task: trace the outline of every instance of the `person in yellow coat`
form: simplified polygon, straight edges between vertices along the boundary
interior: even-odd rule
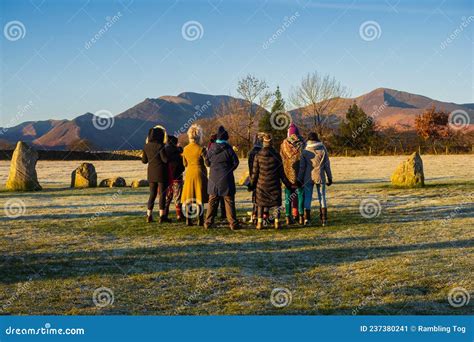
[[[201,145],[203,137],[202,129],[199,125],[193,124],[187,132],[189,143],[184,149],[182,154],[183,158],[183,163],[185,167],[185,174],[183,190],[181,199],[182,203],[184,216],[186,217],[186,225],[190,226],[193,224],[192,219],[198,217],[198,225],[202,226],[204,223],[204,204],[208,202],[207,186],[208,180],[205,162],[206,149]]]

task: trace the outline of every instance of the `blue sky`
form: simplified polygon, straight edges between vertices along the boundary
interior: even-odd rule
[[[317,70],[334,76],[351,90],[354,97],[381,86],[421,94],[440,100],[460,103],[473,102],[473,40],[474,12],[471,0],[437,1],[217,1],[175,1],[127,0],[117,1],[1,0],[0,5],[0,22],[3,34],[0,38],[1,71],[0,92],[0,126],[8,126],[29,120],[72,118],[81,114],[105,109],[117,114],[148,97],[154,98],[164,95],[176,95],[183,91],[235,95],[237,80],[249,73],[266,80],[273,89],[279,84],[285,98],[307,72]],[[188,21],[196,21],[203,27],[197,40],[183,38],[182,27]],[[361,24],[375,21],[375,38],[360,33]],[[11,21],[19,21],[24,27],[19,30],[21,38],[5,31]],[[113,22],[105,33],[99,34],[109,18]],[[97,33],[99,38],[96,42],[86,46]],[[451,35],[455,36],[449,43],[445,40]],[[277,34],[286,21],[287,26]]]

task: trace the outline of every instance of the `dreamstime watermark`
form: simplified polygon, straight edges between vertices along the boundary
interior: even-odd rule
[[[97,209],[95,213],[84,222],[84,227],[86,228],[90,226],[97,218],[108,211],[112,202],[115,202],[122,194],[122,190],[118,189],[111,197],[111,200],[105,202]]]
[[[17,328],[10,326],[5,329],[5,334],[8,335],[85,335],[85,329],[81,328],[53,328],[50,323],[45,323],[43,327],[37,328]]]
[[[190,126],[204,114],[212,105],[212,104],[209,100],[203,105],[197,105],[194,107],[195,111],[192,117],[191,117],[177,130],[173,133],[176,137],[179,137],[179,135],[186,133],[186,132]]]
[[[281,206],[277,207],[273,210],[271,215],[268,218],[268,220],[272,220],[280,217],[281,216],[281,212],[285,210],[285,204],[288,203],[292,203],[298,196],[298,194],[296,190],[292,192],[289,197],[285,199],[285,200]],[[267,224],[267,220],[265,220],[263,222],[265,226]]]
[[[382,209],[382,207],[380,203],[377,199],[373,198],[367,198],[360,201],[359,210],[362,217],[370,219],[378,217],[381,213]]]
[[[25,114],[31,110],[34,105],[33,101],[29,100],[27,104],[20,106],[17,107],[17,111],[15,116],[11,118],[7,125],[9,127],[5,127],[0,130],[0,135],[2,135],[6,134],[9,128],[14,126],[19,123],[19,122]]]
[[[352,315],[357,315],[361,309],[362,309],[366,306],[367,306],[370,301],[374,300],[385,287],[388,279],[384,279],[381,283],[372,290],[370,295],[364,298],[364,299],[356,308],[352,310]]]
[[[464,288],[462,287],[455,287],[448,293],[448,297],[447,297],[449,304],[453,307],[457,308],[468,305],[470,301],[470,295],[468,291]]]
[[[8,200],[7,200],[5,204],[4,205],[4,209],[5,215],[9,218],[13,218],[11,219],[18,218],[26,214],[26,206],[23,200],[22,200],[18,198],[12,198]]]
[[[24,38],[26,35],[26,30],[25,26],[21,21],[15,20],[9,22],[5,24],[4,29],[4,35],[7,40],[12,41],[17,41]]]
[[[381,27],[379,23],[375,21],[365,21],[360,25],[359,30],[359,34],[362,39],[366,41],[372,41],[380,38],[382,33],[382,31]]]
[[[109,111],[104,109],[96,112],[92,118],[92,122],[94,127],[98,130],[105,130],[110,128],[113,127],[114,123],[114,117],[112,113]]]
[[[204,34],[204,29],[201,23],[197,21],[191,20],[193,21],[188,21],[184,23],[181,29],[181,33],[183,38],[188,41],[194,41],[202,38]]]
[[[122,16],[122,14],[119,10],[115,15],[106,17],[106,22],[94,35],[94,36],[84,43],[84,47],[87,51],[89,49],[105,35],[111,28],[115,23],[119,21]]]
[[[204,282],[200,282],[194,287],[194,291],[187,298],[184,302],[184,304],[178,307],[174,310],[174,315],[178,315],[186,308],[190,307],[192,304],[194,302],[201,296],[203,292],[210,288],[212,288],[212,280],[215,274],[211,273]]]
[[[262,44],[262,48],[266,50],[270,47],[270,45],[274,43],[289,27],[297,20],[300,15],[298,11],[295,12],[295,13],[290,16],[286,16],[284,17],[282,25]]]
[[[14,294],[3,303],[0,307],[0,313],[4,312],[5,311],[13,305],[15,301],[17,301],[20,297],[20,296],[29,291],[33,278],[34,277],[31,277],[25,282],[17,284],[17,289]]]
[[[112,289],[105,287],[100,287],[94,290],[92,298],[94,305],[100,308],[103,308],[110,305],[113,305],[114,301],[114,293]]]
[[[466,111],[458,109],[453,111],[449,114],[448,120],[448,124],[451,129],[457,130],[466,129],[470,124],[470,117],[468,113]]]
[[[466,17],[462,17],[462,20],[460,25],[442,42],[441,42],[440,46],[441,50],[442,50],[446,49],[448,45],[458,38],[458,37],[474,20],[474,16],[470,15],[472,16]]]
[[[192,219],[201,216],[203,213],[203,207],[202,203],[201,203],[194,198],[190,198],[183,202],[182,205],[182,212],[185,217],[189,219]]]
[[[291,118],[290,114],[285,111],[282,110],[271,113],[270,119],[270,123],[273,129],[278,130],[283,130],[288,128],[291,122]]]
[[[281,308],[286,307],[290,305],[292,301],[292,294],[290,290],[286,288],[276,288],[272,290],[270,297],[270,301],[273,306],[277,308]]]
[[[361,125],[355,130],[353,130],[352,134],[352,138],[354,139],[362,133],[369,125],[373,123],[378,116],[387,108],[389,102],[385,101],[380,105],[378,106],[374,106],[374,110],[373,111]]]

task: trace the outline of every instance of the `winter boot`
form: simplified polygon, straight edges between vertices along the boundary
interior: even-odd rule
[[[174,208],[176,208],[176,220],[179,222],[183,221],[183,219],[182,210],[180,205],[178,205]]]
[[[327,224],[327,208],[321,208],[321,222],[322,226],[326,226]]]
[[[281,228],[281,224],[278,218],[277,217],[274,221],[274,225],[275,229],[279,229]]]
[[[185,222],[186,222],[186,226],[193,226],[193,222],[191,218],[186,217]]]
[[[147,223],[151,223],[154,222],[153,217],[152,215],[147,215],[146,217],[146,221]]]
[[[286,219],[286,225],[290,225],[294,224],[294,222],[292,216],[287,216]]]
[[[170,220],[166,214],[161,216],[160,215],[159,222],[160,223],[170,223],[172,222],[171,219]]]
[[[309,225],[311,222],[310,209],[305,209],[304,214],[304,225]]]
[[[202,215],[199,215],[198,220],[198,225],[200,226],[204,226],[204,214],[200,214]]]
[[[304,225],[304,215],[302,214],[300,215],[299,216],[299,223],[300,225]]]
[[[233,230],[237,230],[241,229],[241,226],[239,222],[237,221],[235,224],[231,225],[230,224],[230,229]]]

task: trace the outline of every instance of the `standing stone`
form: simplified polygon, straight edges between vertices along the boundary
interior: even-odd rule
[[[17,144],[12,156],[9,175],[6,185],[6,190],[17,191],[22,191],[41,190],[42,188],[39,183],[37,178],[36,165],[38,159],[38,155],[37,151],[20,140]]]
[[[238,182],[239,185],[242,186],[247,186],[250,182],[249,172],[247,171],[245,171],[240,178]]]
[[[148,180],[147,180],[141,179],[143,180],[136,180],[132,181],[131,186],[132,188],[147,187],[149,186],[149,184]]]
[[[101,181],[99,185],[101,187],[124,187],[126,186],[126,182],[124,178],[122,177],[115,177],[111,178],[108,178]]]
[[[421,158],[417,151],[415,152],[405,161],[400,164],[392,175],[391,180],[392,185],[398,186],[411,187],[424,186],[424,178],[423,163]]]
[[[71,188],[78,188],[97,187],[97,176],[95,168],[93,164],[89,163],[82,163],[79,167],[74,170],[71,175]]]

